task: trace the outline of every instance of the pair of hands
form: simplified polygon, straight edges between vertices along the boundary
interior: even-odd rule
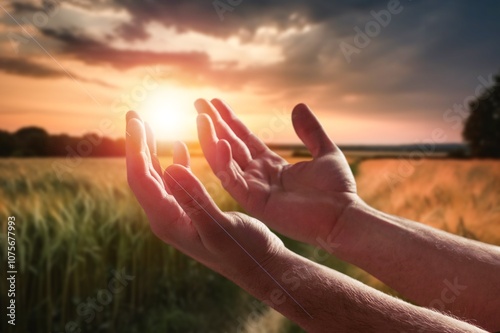
[[[250,213],[275,230],[291,238],[317,245],[319,240],[329,237],[342,218],[345,208],[357,201],[354,177],[342,153],[328,137],[310,109],[302,104],[297,105],[292,112],[293,127],[313,156],[312,161],[290,164],[272,151],[241,122],[224,102],[216,99],[211,101],[199,100],[195,103],[198,113],[198,135],[203,152],[211,168],[221,181],[224,188]],[[153,231],[159,238],[209,267],[233,280],[259,267],[267,272],[273,261],[285,248],[283,244],[262,222],[242,213],[220,211],[201,184],[189,170],[189,154],[184,144],[176,143],[174,150],[174,163],[163,172],[157,157],[155,139],[149,126],[134,111],[127,114],[127,171],[129,184],[148,217]]]

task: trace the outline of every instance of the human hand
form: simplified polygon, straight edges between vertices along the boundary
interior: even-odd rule
[[[263,223],[246,215],[234,212],[224,213],[218,208],[202,185],[191,172],[189,168],[189,154],[185,145],[178,142],[174,149],[174,165],[169,166],[163,174],[156,153],[156,144],[150,127],[141,120],[135,112],[130,112],[127,117],[126,157],[128,182],[137,199],[148,217],[152,231],[162,240],[214,270],[237,282],[241,281],[241,276],[257,270],[265,270],[268,265],[272,266],[273,258],[285,249],[280,239],[270,231]]]
[[[195,105],[199,113],[198,120],[198,134],[202,149],[208,162],[226,190],[251,214],[255,216],[277,231],[292,238],[317,245],[319,240],[330,237],[346,208],[358,200],[354,178],[345,157],[339,149],[328,137],[310,109],[304,104],[297,105],[292,112],[292,120],[295,131],[314,157],[311,161],[290,164],[271,150],[244,125],[224,102],[214,98],[211,103],[205,100],[198,100]]]

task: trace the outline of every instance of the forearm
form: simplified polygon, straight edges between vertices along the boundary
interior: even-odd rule
[[[231,279],[246,290],[310,332],[409,332],[484,332],[475,327],[427,309],[419,308],[392,297],[388,296],[335,271],[314,263],[286,250],[273,260],[266,273],[261,267],[255,267],[251,274],[242,274]]]
[[[498,312],[500,305],[500,286],[497,282],[500,271],[500,248],[465,239],[431,228],[422,224],[388,215],[377,211],[361,202],[347,209],[330,237],[334,242],[333,253],[340,258],[356,265],[370,273],[417,304],[449,312],[456,316],[473,321],[488,330],[500,330],[500,323]]]

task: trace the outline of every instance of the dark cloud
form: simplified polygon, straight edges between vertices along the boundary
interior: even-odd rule
[[[38,64],[25,59],[20,58],[16,58],[0,57],[0,70],[10,74],[13,74],[40,78],[64,76],[64,74],[59,71],[47,66]]]
[[[67,30],[58,31],[50,29],[40,29],[44,35],[55,39],[62,43],[62,48],[61,53],[75,58],[85,63],[95,65],[108,65],[120,69],[127,69],[139,66],[158,65],[168,65],[178,67],[188,67],[192,69],[202,69],[208,66],[209,62],[209,58],[205,53],[197,52],[157,52],[149,51],[121,50],[110,47],[104,43],[92,39],[81,34],[76,34]]]
[[[132,23],[129,23],[123,24],[119,27],[116,30],[116,31],[120,37],[121,35],[123,39],[130,42],[137,40],[146,40],[149,36],[149,35],[143,27],[134,20]]]
[[[28,2],[13,2],[12,5],[13,13],[16,14],[20,14],[27,13],[36,12],[42,9],[42,5]]]
[[[84,82],[97,84],[105,87],[112,88],[115,86],[97,79],[89,79],[73,73],[68,72],[69,75],[61,69],[55,69],[51,67],[34,62],[25,58],[0,57],[0,71],[10,74],[39,78],[73,78],[79,81]]]
[[[117,30],[121,37],[127,40],[143,39],[147,38],[146,25],[154,21],[167,27],[173,27],[179,31],[194,31],[213,36],[225,38],[237,34],[241,37],[251,37],[261,26],[272,26],[282,30],[292,27],[300,27],[306,24],[318,24],[349,15],[355,16],[366,13],[375,8],[383,8],[387,6],[387,0],[342,0],[338,1],[324,0],[313,0],[309,1],[295,0],[260,0],[252,1],[242,0],[236,5],[232,5],[226,0],[216,1],[194,0],[159,1],[153,0],[145,1],[127,0],[101,1],[69,0],[68,3],[88,9],[98,10],[104,8],[110,8],[127,11],[131,17],[131,22],[126,23]],[[233,4],[238,2],[233,0]]]
[[[12,14],[17,15],[22,15],[38,13],[43,13],[49,15],[55,12],[60,5],[60,2],[57,0],[45,0],[41,1],[13,1],[11,4],[12,10]]]
[[[251,73],[261,72],[270,73],[265,80],[286,82],[291,85],[300,84],[322,85],[334,81],[343,80],[347,83],[356,82],[356,93],[374,93],[389,89],[393,92],[428,88],[429,81],[416,79],[415,76],[431,75],[430,84],[448,86],[455,89],[456,75],[465,71],[480,73],[480,67],[490,71],[500,47],[494,36],[499,34],[500,26],[495,13],[500,12],[500,4],[492,1],[479,4],[449,1],[424,1],[415,2],[401,1],[403,12],[392,17],[391,24],[372,40],[371,44],[353,57],[352,63],[347,64],[339,47],[340,41],[351,42],[355,35],[354,26],[364,27],[365,22],[374,19],[369,12],[382,10],[387,7],[388,1],[328,1],[319,0],[307,1],[289,0],[267,1],[243,1],[231,11],[225,12],[224,21],[220,21],[212,1],[150,1],[117,0],[100,2],[100,6],[110,6],[116,9],[125,9],[131,16],[131,20],[114,31],[127,41],[149,38],[144,26],[153,21],[181,31],[197,31],[204,34],[222,37],[240,34],[251,40],[251,35],[260,27],[267,25],[283,28],[308,24],[318,24],[310,33],[280,41],[285,61],[272,67],[251,68]],[[205,53],[157,52],[113,49],[104,43],[85,37],[84,31],[79,33],[44,29],[43,34],[58,40],[62,43],[63,52],[90,64],[107,64],[121,69],[154,64],[165,64],[196,73],[197,81],[212,81],[207,78],[214,73],[223,75],[224,70],[212,71],[209,57]],[[256,81],[255,75],[243,78],[240,71],[228,68],[239,76],[239,80]],[[72,1],[74,5],[87,6],[85,0]],[[411,53],[403,54],[405,49],[411,49]],[[479,66],[470,64],[476,59]]]
[[[268,65],[256,65],[244,68],[216,63],[204,52],[157,52],[113,48],[104,42],[88,37],[85,30],[41,29],[44,36],[59,43],[61,56],[70,57],[91,65],[104,65],[123,70],[140,66],[159,65],[168,67],[171,77],[186,85],[204,85],[236,90],[250,87],[262,95],[275,95],[278,88],[280,98],[311,100],[361,115],[371,113],[359,104],[343,102],[343,96],[360,96],[360,100],[378,100],[379,105],[371,105],[369,109],[384,114],[392,115],[403,112],[421,112],[425,116],[433,115],[473,92],[478,76],[497,72],[500,68],[500,44],[496,41],[500,33],[500,1],[471,2],[446,0],[440,1],[421,0],[417,1],[401,0],[402,12],[392,16],[390,24],[373,37],[368,45],[352,56],[352,61],[348,64],[339,46],[340,42],[352,43],[356,34],[354,27],[364,28],[366,23],[373,19],[371,12],[387,9],[388,0],[369,1],[293,0],[244,0],[237,6],[225,12],[221,21],[212,1],[144,1],[128,0],[100,1],[92,8],[93,1],[73,0],[71,4],[98,11],[102,8],[124,10],[131,16],[130,21],[120,26],[114,31],[103,31],[103,35],[112,35],[125,41],[146,40],[150,37],[146,29],[148,24],[154,22],[181,32],[192,31],[220,38],[238,36],[245,42],[254,42],[255,33],[261,26],[271,26],[283,31],[288,28],[310,26],[310,30],[306,33],[287,36],[276,40],[282,50],[283,61]],[[18,5],[16,11],[36,10],[28,5]]]

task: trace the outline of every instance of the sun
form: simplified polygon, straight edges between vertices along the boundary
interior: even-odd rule
[[[193,104],[194,100],[185,92],[178,88],[172,87],[160,87],[151,91],[142,103],[139,108],[145,119],[151,126],[158,140],[174,141],[178,140],[185,141],[193,140],[193,129],[195,126],[196,113]]]

